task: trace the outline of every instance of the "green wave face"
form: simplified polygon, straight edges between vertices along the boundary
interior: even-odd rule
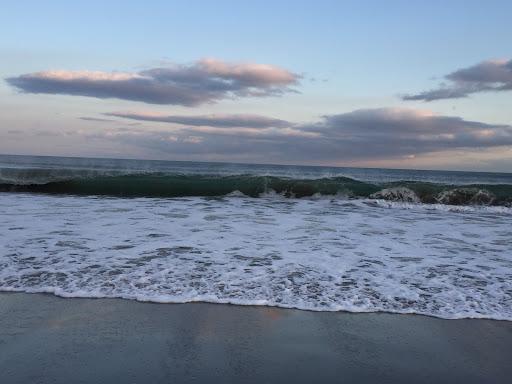
[[[33,169],[4,172],[0,175],[0,192],[29,192],[55,194],[102,195],[126,197],[153,197],[222,196],[237,192],[252,197],[258,197],[264,194],[274,193],[287,197],[300,198],[320,195],[329,196],[341,195],[347,198],[373,198],[398,201],[463,205],[512,205],[512,185],[504,184],[494,184],[452,185],[423,182],[399,181],[384,183],[368,183],[345,177],[336,177],[312,179],[298,179],[286,177],[247,175],[188,175],[161,173],[146,173],[124,174],[118,171],[106,172],[71,170],[58,171]]]
[[[65,194],[128,196],[169,197],[192,196],[221,196],[237,191],[252,197],[257,197],[264,193],[273,192],[289,197],[305,197],[317,194],[328,195],[334,195],[342,193],[352,196],[367,196],[379,190],[377,186],[342,177],[305,180],[265,176],[239,175],[233,176],[188,175],[147,174],[134,175],[77,177],[67,180],[36,183],[4,183],[0,184],[0,191],[21,192],[35,192]]]

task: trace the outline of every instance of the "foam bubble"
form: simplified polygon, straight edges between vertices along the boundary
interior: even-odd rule
[[[0,224],[0,289],[6,291],[46,292],[65,297],[113,297],[156,302],[180,302],[203,301],[244,305],[267,305],[321,311],[332,311],[416,313],[447,318],[473,317],[512,320],[512,209],[501,207],[458,207],[404,203],[379,200],[252,198],[242,196],[217,198],[115,198],[56,196],[3,192],[0,196],[0,210],[3,214]]]
[[[372,198],[404,202],[419,203],[420,201],[419,197],[415,193],[415,192],[408,188],[404,187],[396,187],[394,188],[386,188],[371,195],[370,197]]]

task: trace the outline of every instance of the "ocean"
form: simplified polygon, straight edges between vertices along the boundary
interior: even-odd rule
[[[512,320],[512,173],[430,171],[130,160],[19,156],[0,155],[0,291],[45,292],[64,297],[111,297],[163,303],[203,302],[274,306],[319,311],[414,313],[444,318],[482,318]]]

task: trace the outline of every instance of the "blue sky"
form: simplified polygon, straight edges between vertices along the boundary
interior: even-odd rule
[[[0,21],[0,117],[0,153],[153,158],[176,160],[212,160],[421,168],[492,170],[506,171],[512,168],[512,91],[507,90],[510,49],[512,3],[507,1],[264,1],[259,3],[234,1],[68,2],[4,1]],[[94,71],[136,74],[153,69],[182,66],[194,72],[204,58],[213,58],[231,71],[252,70],[248,65],[264,64],[297,76],[285,83],[235,88],[192,106],[178,103],[155,104],[129,95],[87,96],[74,84],[73,94],[55,89],[34,92],[34,78],[17,82],[5,80],[46,71]],[[287,121],[279,127],[265,126],[257,131],[247,126],[219,127],[214,118],[232,119],[248,116]],[[489,74],[489,65],[477,66],[492,60],[492,69],[505,78],[501,84],[478,76],[478,82],[468,83],[467,77],[443,78],[459,70],[470,68],[480,76]],[[188,117],[211,116],[206,122],[218,127],[181,124],[155,120],[154,115]],[[448,88],[465,97],[404,100],[404,95],[417,95],[440,88]],[[202,93],[204,82],[193,87]],[[151,79],[155,83],[162,81],[160,77]]]

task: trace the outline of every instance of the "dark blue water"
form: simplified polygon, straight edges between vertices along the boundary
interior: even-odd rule
[[[0,168],[22,168],[29,169],[33,168],[44,169],[113,170],[159,172],[191,174],[231,175],[244,174],[280,176],[294,178],[316,178],[337,177],[341,176],[369,182],[385,182],[407,180],[461,185],[466,184],[512,184],[512,173],[449,171],[369,168],[334,167],[311,166],[275,165],[245,164],[209,162],[166,161],[150,160],[87,158],[37,156],[0,155]]]

